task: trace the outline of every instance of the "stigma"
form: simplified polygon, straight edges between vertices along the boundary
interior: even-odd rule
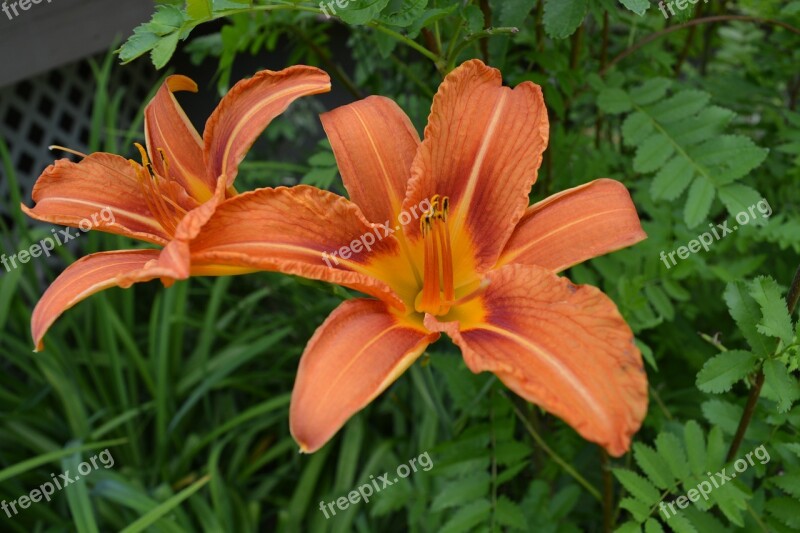
[[[431,200],[431,208],[423,214],[420,220],[420,229],[424,244],[424,277],[422,290],[418,295],[415,301],[415,308],[417,312],[439,315],[447,314],[455,299],[452,252],[448,222],[449,198],[434,195]]]

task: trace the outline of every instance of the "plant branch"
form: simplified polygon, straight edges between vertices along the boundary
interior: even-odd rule
[[[511,399],[512,406],[516,414],[528,432],[541,449],[545,451],[550,457],[555,462],[560,466],[572,477],[587,490],[592,497],[599,501],[602,501],[600,492],[594,487],[567,462],[548,446],[544,440],[536,431],[527,419],[515,400]],[[506,393],[500,393],[507,397]]]

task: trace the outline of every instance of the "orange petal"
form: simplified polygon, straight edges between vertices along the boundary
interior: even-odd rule
[[[395,217],[400,213],[413,160],[420,142],[418,134],[407,116],[393,100],[379,96],[371,96],[363,100],[336,109],[321,116],[322,124],[330,141],[346,188],[352,201],[358,205],[368,220],[377,223],[389,220],[394,225]]]
[[[21,207],[25,213],[35,219],[56,224],[77,227],[85,220],[84,227],[90,223],[92,228],[123,235],[157,244],[165,244],[169,238],[151,212],[130,162],[116,155],[104,153],[93,153],[76,164],[66,159],[59,160],[45,170],[38,179],[33,189],[32,196],[36,204],[34,208]]]
[[[330,88],[330,77],[323,71],[314,67],[299,65],[276,72],[265,70],[258,73],[250,79],[240,81],[227,93],[206,123],[204,134],[204,155],[209,179],[216,180],[219,176],[226,175],[229,187],[233,183],[238,171],[238,166],[255,140],[274,118],[280,114],[298,97],[328,92]]]
[[[488,273],[489,285],[483,295],[449,317],[458,321],[443,323],[428,315],[425,324],[431,331],[445,331],[462,350],[468,367],[474,372],[491,371],[518,395],[563,419],[585,438],[602,446],[613,456],[620,456],[628,450],[632,436],[640,427],[647,410],[647,380],[639,350],[635,346],[632,332],[611,300],[598,289],[588,286],[577,286],[539,266],[510,265]]]
[[[71,265],[51,284],[37,304],[32,314],[31,329],[33,340],[39,352],[43,347],[42,339],[49,328],[62,313],[84,299],[97,292],[115,286],[127,288],[133,283],[161,278],[167,282],[176,277],[175,273],[157,265],[160,250],[127,250],[92,254],[82,258]]]
[[[372,264],[377,257],[399,256],[399,248],[393,236],[383,237],[385,231],[368,223],[356,205],[340,196],[313,187],[301,185],[292,188],[262,189],[242,194],[223,202],[195,240],[191,242],[192,264],[226,265],[280,272],[340,284],[380,298],[399,307],[403,305],[388,285],[375,277],[379,273]],[[369,251],[363,247],[365,241],[372,241]],[[341,250],[348,247],[344,254],[350,257],[343,257]],[[362,245],[350,246],[358,240]]]
[[[599,179],[584,185],[566,190],[537,203],[529,208],[512,234],[500,259],[499,264],[515,263],[540,266],[558,272],[589,259],[615,251],[641,241],[647,237],[643,230],[635,207],[625,186],[619,182],[609,179]]]
[[[303,452],[314,452],[323,446],[344,424],[350,417],[363,408],[395,381],[439,335],[402,321],[389,312],[385,304],[379,301],[366,299],[356,299],[343,302],[317,330],[308,344],[300,361],[290,407],[290,431]]]
[[[145,110],[145,130],[147,149],[156,173],[166,178],[176,180],[194,198],[200,202],[207,200],[214,193],[216,180],[208,178],[203,160],[203,147],[202,140],[172,93],[179,91],[197,92],[197,85],[187,77],[173,74],[166,79],[154,97],[148,104]],[[162,160],[159,150],[163,150],[167,165]]]
[[[503,86],[500,71],[488,67],[478,60],[471,60],[452,71],[440,86],[434,100],[423,142],[414,163],[404,208],[409,209],[436,194],[450,197],[450,227],[454,229],[453,249],[474,253],[476,268],[484,272],[494,266],[505,243],[528,205],[528,194],[535,180],[549,136],[549,125],[541,88],[530,82],[522,82],[514,90]],[[415,239],[419,234],[417,225],[408,225],[409,234]]]

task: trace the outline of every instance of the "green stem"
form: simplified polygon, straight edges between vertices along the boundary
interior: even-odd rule
[[[601,502],[603,501],[600,492],[594,487],[567,462],[548,446],[544,440],[536,431],[516,403],[512,400],[512,406],[516,414],[523,424],[529,433],[539,446],[543,450],[550,456],[550,458],[560,466],[572,477],[588,491],[592,497]]]
[[[491,28],[474,33],[464,39],[464,41],[453,50],[448,50],[448,55],[446,73],[453,69],[458,58],[461,52],[474,42],[481,39],[497,35],[509,34],[513,34],[519,31],[517,27],[500,27],[496,28]]]

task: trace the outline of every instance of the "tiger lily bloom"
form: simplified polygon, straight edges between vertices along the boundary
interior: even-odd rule
[[[256,190],[226,202],[191,244],[193,256],[209,263],[251,266],[336,283],[373,296],[344,301],[317,330],[302,355],[291,401],[289,427],[302,452],[313,452],[325,444],[351,416],[385,390],[444,332],[458,345],[471,372],[492,371],[509,389],[566,421],[585,438],[599,444],[615,457],[625,453],[647,410],[647,378],[631,331],[613,302],[596,287],[575,285],[556,273],[583,261],[633,244],[646,237],[627,189],[617,181],[602,179],[562,192],[529,207],[529,195],[548,142],[549,124],[540,86],[527,81],[512,89],[503,86],[500,72],[473,59],[448,74],[435,95],[423,142],[407,117],[391,99],[372,96],[321,116],[350,199],[308,186]]]
[[[67,159],[58,160],[41,174],[33,189],[34,208],[22,207],[23,212],[37,220],[74,227],[94,215],[95,229],[126,236],[159,246],[163,249],[137,249],[97,253],[85,256],[67,268],[45,292],[32,313],[32,335],[38,351],[43,347],[42,338],[53,323],[64,311],[94,293],[113,286],[128,287],[135,283],[160,278],[165,285],[192,275],[221,275],[248,272],[249,268],[236,265],[223,266],[193,260],[187,243],[200,233],[219,205],[236,194],[233,184],[241,161],[253,143],[267,125],[297,98],[330,91],[330,81],[327,74],[315,67],[297,66],[276,72],[266,70],[236,84],[221,101],[206,123],[203,138],[198,134],[173,95],[177,91],[197,92],[197,85],[187,77],[174,75],[167,78],[145,109],[145,135],[147,150],[137,144],[142,159],[141,164],[110,153],[92,153],[76,164]],[[103,209],[113,213],[111,220],[97,221],[97,213]]]

